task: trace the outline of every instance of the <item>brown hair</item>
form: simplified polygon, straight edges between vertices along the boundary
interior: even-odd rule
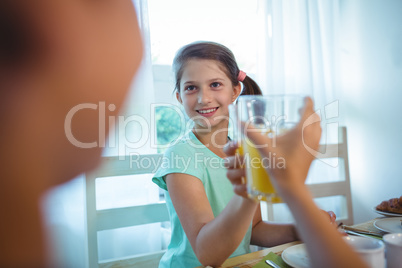
[[[223,70],[230,79],[233,85],[237,85],[239,83],[238,76],[240,70],[233,54],[228,48],[220,44],[213,42],[207,42],[204,41],[200,42],[195,42],[182,47],[177,53],[173,62],[173,68],[175,75],[176,84],[174,89],[180,92],[180,83],[185,66],[188,60],[193,59],[205,59],[218,61],[224,68]],[[262,95],[262,92],[256,82],[247,75],[242,82],[243,84],[243,90],[241,95]]]
[[[28,7],[26,7],[24,1],[6,0],[0,0],[0,58],[1,66],[7,68],[15,68],[28,61],[36,47],[36,43],[34,39],[34,34],[32,30],[31,24],[29,21],[29,15],[27,11]]]

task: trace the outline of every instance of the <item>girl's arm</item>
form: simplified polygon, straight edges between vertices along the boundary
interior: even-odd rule
[[[275,223],[263,221],[261,215],[261,211],[260,206],[256,210],[253,221],[253,226],[251,240],[251,244],[263,247],[271,247],[290,242],[295,241],[301,239],[297,233],[296,227],[292,224]],[[319,210],[324,217],[328,223],[332,224],[333,228],[337,228],[335,212],[329,211]]]
[[[299,239],[295,229],[294,225],[290,224],[278,224],[266,222],[262,220],[261,213],[260,205],[259,204],[253,219],[253,226],[251,238],[251,244],[264,247],[270,247],[294,241]]]
[[[249,227],[259,203],[235,195],[222,212],[216,218],[214,216],[202,183],[198,178],[190,175],[178,173],[173,173],[166,176],[166,182],[171,199],[184,230],[199,261],[204,265],[219,266],[234,252],[241,242]]]

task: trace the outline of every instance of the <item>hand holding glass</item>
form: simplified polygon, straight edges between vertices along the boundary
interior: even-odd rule
[[[266,157],[262,157],[259,152],[258,147],[251,142],[241,130],[240,123],[246,124],[245,130],[247,130],[247,125],[251,124],[255,130],[273,139],[273,146],[275,146],[275,140],[276,136],[284,134],[298,123],[300,119],[300,110],[303,106],[304,101],[304,97],[299,95],[289,95],[257,96],[243,96],[239,97],[237,105],[231,105],[230,108],[231,123],[233,124],[233,139],[239,143],[239,154],[243,155],[246,166],[247,191],[250,198],[275,203],[281,202],[280,198],[276,192],[270,180],[265,168],[267,167],[276,168],[284,168],[286,164],[284,159],[277,158],[273,156]]]

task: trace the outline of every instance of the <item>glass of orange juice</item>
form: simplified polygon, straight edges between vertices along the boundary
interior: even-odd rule
[[[299,122],[300,118],[300,114],[299,110],[303,107],[304,100],[304,96],[298,95],[279,95],[257,96],[253,95],[251,96],[240,96],[236,105],[231,105],[229,109],[230,117],[232,138],[238,142],[239,146],[238,153],[242,155],[246,170],[246,177],[247,189],[249,197],[258,200],[274,203],[279,203],[281,200],[269,178],[266,168],[284,168],[286,165],[286,160],[271,155],[262,157],[259,151],[259,147],[252,143],[241,130],[241,124],[251,124],[255,130],[273,139],[285,133]],[[272,146],[275,146],[275,140],[273,140]]]

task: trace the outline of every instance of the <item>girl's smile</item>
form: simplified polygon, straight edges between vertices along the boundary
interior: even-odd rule
[[[205,108],[207,109],[196,110],[197,112],[203,116],[208,117],[210,117],[214,115],[215,113],[219,108],[220,107],[217,107],[213,108]]]

